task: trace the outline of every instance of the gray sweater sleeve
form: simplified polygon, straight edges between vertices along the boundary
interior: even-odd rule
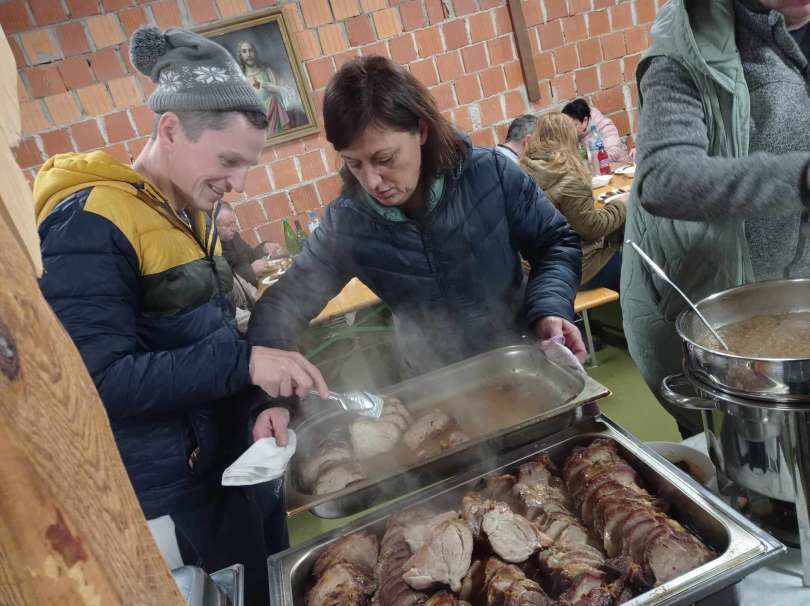
[[[760,152],[741,158],[710,157],[707,152],[709,144],[702,103],[697,89],[687,71],[673,59],[658,57],[653,59],[641,82],[641,91],[643,98],[637,141],[638,151],[637,192],[641,205],[652,214],[674,219],[703,221],[731,217],[748,217],[760,213],[777,214],[803,209],[804,182],[810,154],[797,152],[781,155]]]

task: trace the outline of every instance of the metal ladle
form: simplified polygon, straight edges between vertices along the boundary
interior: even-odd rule
[[[726,351],[729,351],[729,347],[723,339],[715,330],[708,321],[687,296],[667,275],[660,266],[658,266],[633,240],[626,240],[625,243],[630,245],[635,251],[654,272],[674,289],[689,305],[699,318]]]

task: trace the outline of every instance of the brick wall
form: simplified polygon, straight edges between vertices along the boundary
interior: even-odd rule
[[[648,31],[661,0],[524,0],[523,5],[542,99],[528,103],[506,0],[302,0],[281,3],[304,64],[319,117],[325,83],[341,64],[360,54],[385,54],[404,66],[429,87],[444,114],[479,145],[489,146],[501,140],[510,119],[527,111],[538,112],[583,95],[614,120],[621,134],[631,134],[636,123],[634,70],[649,40]],[[153,115],[144,104],[154,85],[138,74],[129,63],[127,38],[140,24],[195,27],[280,4],[275,0],[0,0],[0,18],[17,62],[24,139],[14,152],[29,181],[48,155],[69,151],[88,151],[100,148],[128,163],[141,151],[151,127]],[[245,239],[281,239],[280,220],[323,207],[338,193],[337,157],[321,133],[265,149],[259,166],[250,172],[244,194],[230,196]]]

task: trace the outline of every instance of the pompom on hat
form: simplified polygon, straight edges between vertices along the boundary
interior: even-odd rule
[[[136,69],[158,85],[149,98],[148,105],[156,113],[171,111],[252,111],[266,113],[266,108],[255,91],[246,80],[238,64],[225,48],[213,41],[190,31],[174,28],[163,31],[154,26],[140,27],[133,34],[130,45],[131,62]]]

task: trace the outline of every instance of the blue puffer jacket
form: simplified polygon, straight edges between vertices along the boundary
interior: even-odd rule
[[[147,519],[191,509],[206,503],[218,488],[224,460],[223,439],[235,435],[224,427],[239,428],[242,421],[223,400],[249,386],[248,347],[235,331],[232,308],[226,297],[233,280],[206,215],[196,213],[192,230],[177,217],[161,193],[139,173],[102,153],[57,155],[46,163],[38,175],[34,190],[44,266],[40,288],[79,350],[104,404],[123,461]],[[190,468],[189,459],[196,450],[196,463]]]
[[[258,302],[251,317],[248,338],[252,343],[292,349],[308,323],[355,275],[389,306],[394,316],[397,344],[408,375],[416,375],[517,340],[520,334],[527,334],[538,319],[551,315],[572,319],[574,300],[580,276],[580,239],[533,181],[513,163],[490,149],[469,148],[467,157],[454,173],[445,176],[442,196],[421,221],[386,219],[365,199],[338,198],[327,207],[319,225],[292,266]],[[532,264],[528,281],[523,273],[518,252]]]

